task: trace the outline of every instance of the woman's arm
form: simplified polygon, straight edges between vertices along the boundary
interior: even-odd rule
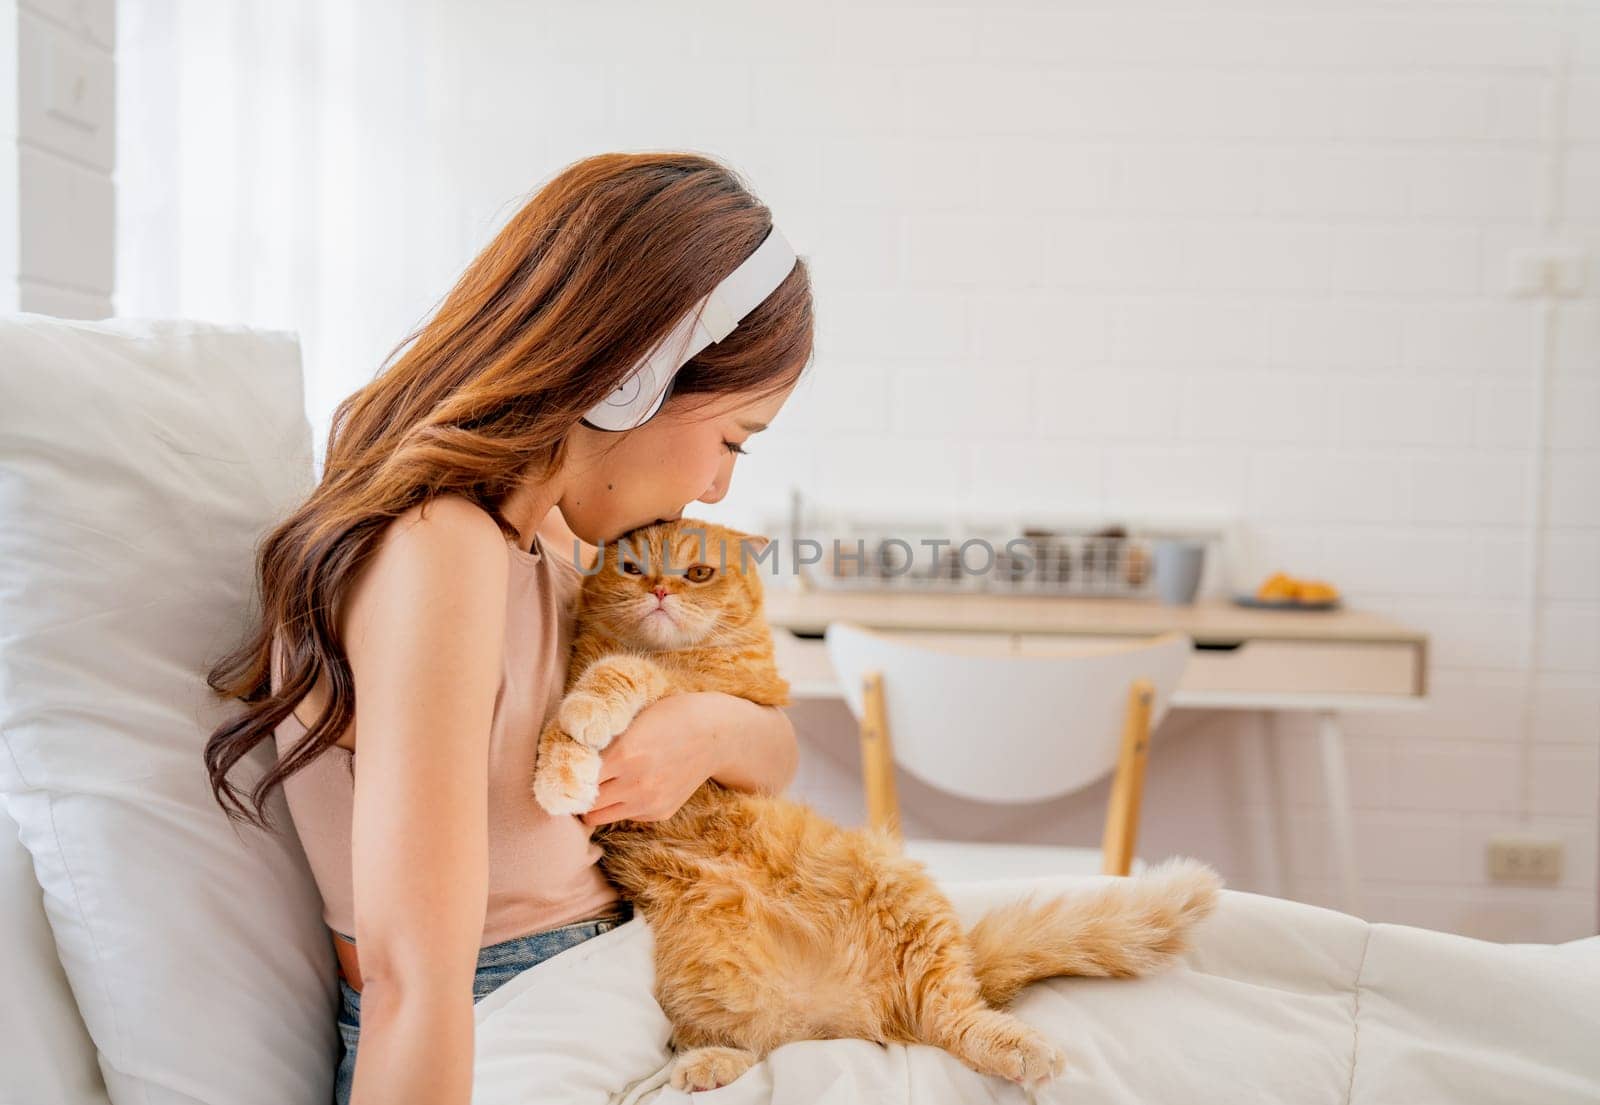
[[[487,903],[487,771],[489,736],[502,659],[508,564],[504,539],[490,516],[462,499],[435,498],[419,520],[414,509],[397,520],[351,592],[345,637],[357,692],[358,731],[352,850],[356,948],[363,980],[360,1036],[351,1105],[467,1105],[471,1095],[474,1025],[472,987]]]
[[[798,762],[797,743],[792,722],[782,707],[760,705],[732,695],[717,694],[722,701],[713,706],[722,719],[712,729],[714,767],[709,777],[725,786],[742,791],[777,794],[787,787],[794,777]]]

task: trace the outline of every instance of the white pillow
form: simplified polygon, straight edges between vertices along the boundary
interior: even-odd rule
[[[327,1105],[337,1056],[335,962],[315,885],[280,795],[274,792],[276,834],[230,825],[213,799],[201,757],[205,738],[238,704],[221,704],[204,682],[211,663],[241,639],[253,601],[254,549],[265,530],[311,490],[311,456],[295,335],[181,321],[112,320],[90,323],[23,314],[0,319],[0,787],[32,860],[61,962],[94,1045],[112,1102],[146,1105]],[[272,760],[270,738],[237,766],[232,778],[245,791]]]
[[[101,1105],[108,1100],[94,1047],[79,1014],[56,951],[29,853],[21,846],[16,825],[0,802],[0,961],[7,965],[8,978],[0,990],[0,1068],[0,1100],[38,1105]]]

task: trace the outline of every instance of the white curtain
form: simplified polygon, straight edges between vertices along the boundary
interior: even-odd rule
[[[746,125],[748,64],[737,51],[703,55],[696,15],[680,5],[634,0],[597,5],[556,0],[118,0],[117,315],[185,317],[298,332],[319,474],[333,407],[371,378],[397,344],[429,316],[472,258],[527,198],[572,161],[611,149],[693,149],[727,159],[783,214],[786,234],[815,267],[817,149],[806,140]],[[760,442],[760,463],[744,465],[732,495],[700,514],[752,529],[786,506],[790,483],[806,481],[814,448],[799,408]],[[718,0],[718,25],[748,35],[774,18],[737,0]],[[810,57],[816,40],[790,35],[781,41]],[[813,402],[813,421],[829,414]]]
[[[319,471],[330,412],[338,400],[370,378],[396,343],[430,312],[469,258],[479,227],[467,225],[450,197],[452,157],[437,155],[442,120],[428,93],[454,55],[441,47],[437,0],[119,0],[117,315],[182,318],[293,330],[300,334]]]

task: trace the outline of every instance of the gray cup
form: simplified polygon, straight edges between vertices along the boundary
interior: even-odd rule
[[[1153,571],[1157,592],[1162,602],[1175,605],[1190,604],[1194,602],[1199,586],[1204,565],[1205,545],[1199,542],[1179,540],[1166,540],[1155,543],[1153,549]]]

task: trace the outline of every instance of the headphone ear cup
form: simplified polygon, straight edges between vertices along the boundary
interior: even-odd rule
[[[644,413],[631,424],[630,428],[636,428],[643,425],[653,419],[659,412],[664,405],[666,399],[671,391],[672,385],[670,381],[667,389],[663,390]]]
[[[593,428],[614,432],[635,428],[647,421],[658,412],[672,383],[657,395],[655,364],[654,359],[647,359],[618,385],[606,399],[589,410],[581,421]]]

